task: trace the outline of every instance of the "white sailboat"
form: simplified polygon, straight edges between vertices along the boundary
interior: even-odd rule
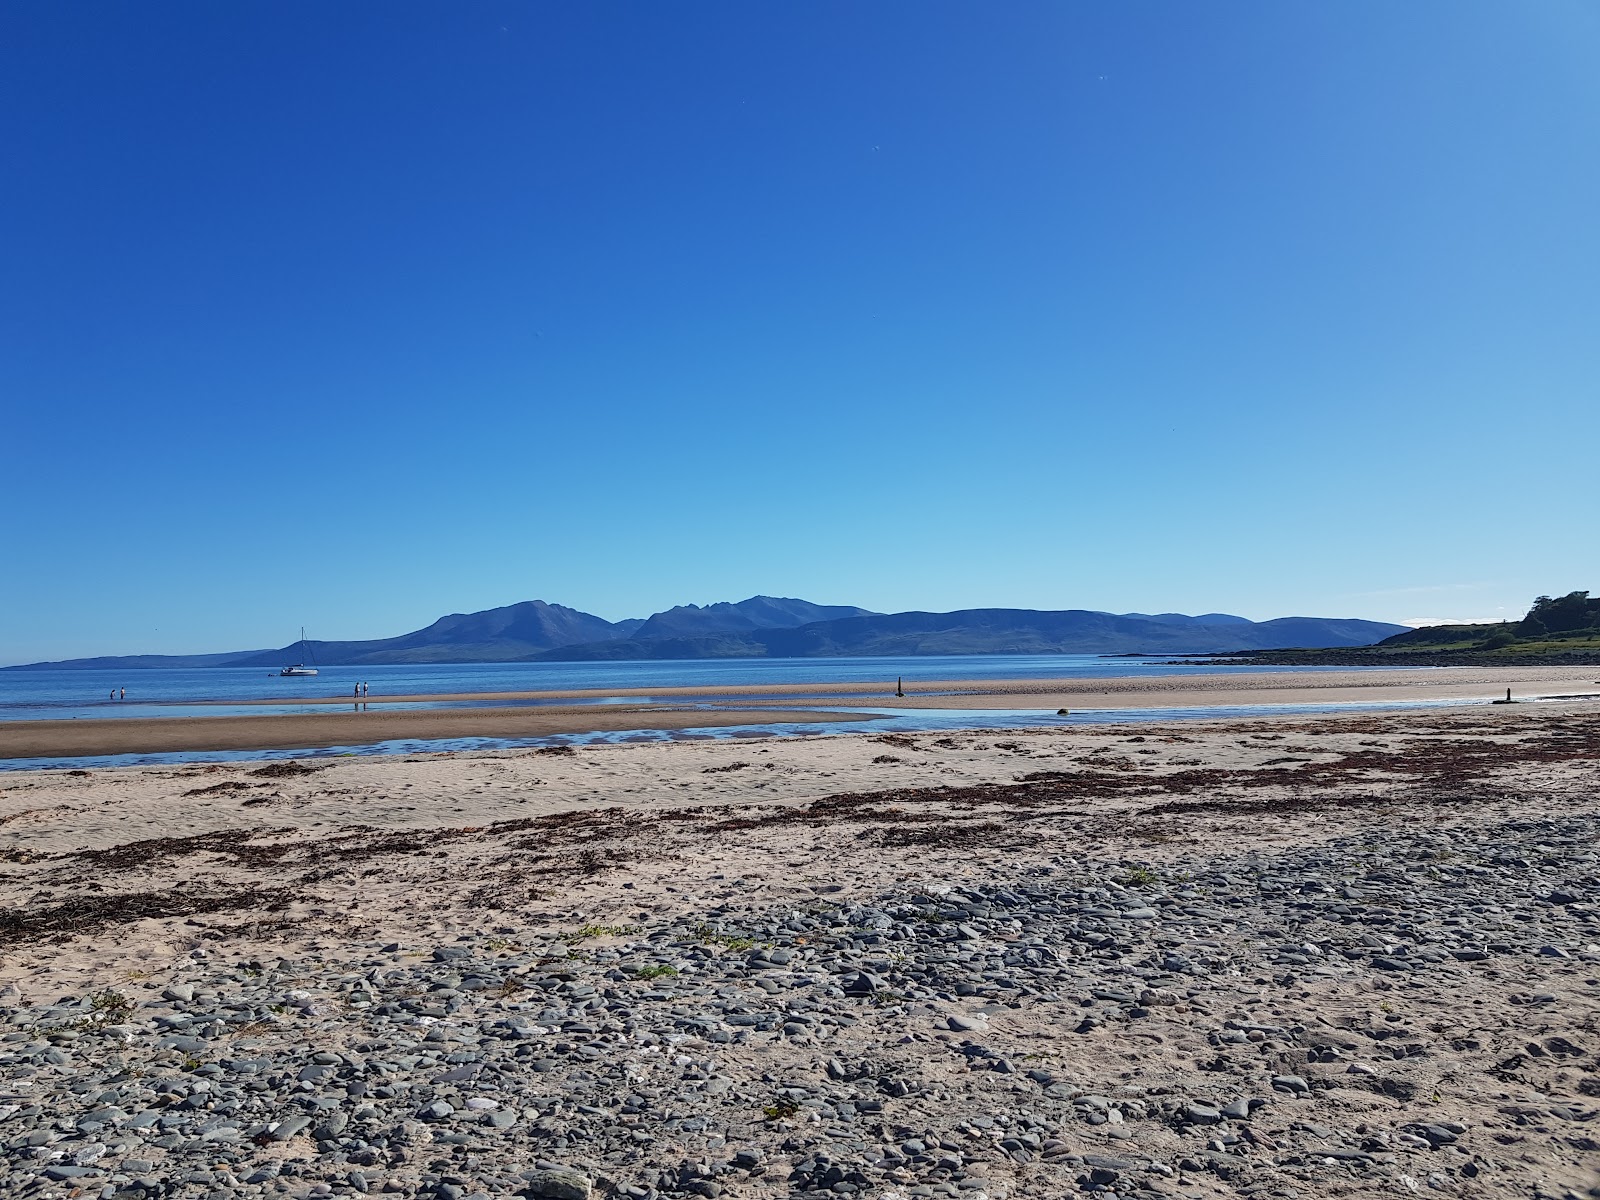
[[[302,626],[300,643],[301,651],[301,662],[283,667],[279,673],[281,677],[316,676],[320,673],[314,665],[307,666],[305,659],[314,658],[309,651]]]

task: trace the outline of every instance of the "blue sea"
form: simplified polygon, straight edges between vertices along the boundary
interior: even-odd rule
[[[1211,662],[1177,665],[1167,661],[1079,655],[977,655],[973,656],[820,658],[571,663],[436,664],[322,668],[318,677],[282,677],[263,668],[217,668],[106,670],[0,670],[0,720],[75,719],[212,715],[322,710],[305,701],[350,697],[356,682],[369,683],[371,697],[410,695],[464,695],[509,692],[695,687],[771,686],[775,697],[796,684],[857,683],[892,700],[897,678],[914,687],[923,681],[1070,679],[1332,670],[1353,668],[1221,666]],[[126,700],[107,698],[125,687]],[[232,710],[227,702],[256,702]]]
[[[1077,655],[895,657],[577,663],[453,664],[323,668],[319,676],[284,678],[260,668],[154,669],[128,671],[0,670],[0,739],[7,720],[185,717],[329,711],[322,698],[349,699],[357,681],[370,684],[370,696],[453,695],[462,700],[385,703],[384,710],[482,705],[496,707],[563,703],[638,704],[650,696],[598,697],[569,700],[471,700],[473,694],[528,691],[599,691],[649,688],[767,686],[776,700],[797,684],[858,683],[863,696],[882,701],[869,720],[795,723],[777,708],[769,725],[722,726],[717,722],[718,709],[761,707],[762,695],[667,697],[676,706],[704,709],[705,725],[691,729],[584,732],[549,737],[409,740],[309,749],[185,752],[45,759],[0,759],[0,770],[436,752],[554,745],[870,733],[1042,727],[1076,724],[1432,707],[1443,702],[1258,705],[1234,708],[1075,709],[1065,716],[1045,709],[922,710],[897,708],[894,693],[897,679],[912,688],[931,681],[1123,678],[1127,677],[1335,670],[1351,668],[1233,666]],[[109,697],[125,688],[127,700]]]

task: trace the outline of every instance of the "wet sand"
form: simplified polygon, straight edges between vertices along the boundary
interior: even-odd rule
[[[760,699],[762,703],[805,703],[807,698],[827,697],[829,704],[906,708],[992,708],[1043,707],[1057,698],[1105,701],[1096,707],[1177,707],[1198,696],[1196,703],[1223,705],[1270,703],[1491,698],[1508,688],[1525,697],[1600,688],[1600,667],[1583,666],[1503,668],[1400,668],[1392,670],[1310,671],[1045,679],[919,680],[905,682],[905,697],[896,697],[892,683],[859,682],[511,691],[484,693],[421,693],[364,697],[369,704],[628,699],[691,703],[730,698]],[[285,704],[349,706],[352,697],[340,695],[298,699],[216,700],[216,704],[269,706]]]
[[[1191,708],[1272,705],[1484,700],[1504,697],[1508,688],[1519,699],[1592,694],[1600,700],[1600,672],[1592,667],[1570,668],[1433,668],[1354,672],[1290,672],[1270,674],[1020,681],[997,686],[985,684],[980,693],[944,695],[917,694],[942,690],[936,686],[915,689],[891,704],[900,708],[965,709],[1028,707],[1082,709]],[[878,702],[843,697],[830,703],[844,706]]]
[[[658,707],[606,707],[602,708],[474,709],[342,712],[284,715],[28,721],[0,725],[0,759],[98,756],[124,754],[318,748],[392,741],[472,738],[533,738],[594,731],[665,730],[793,722],[832,722],[871,718],[861,712],[771,711],[719,711]]]
[[[516,738],[643,729],[657,730],[869,719],[868,709],[962,709],[1108,710],[1471,700],[1499,698],[1509,688],[1517,698],[1600,694],[1595,667],[1422,669],[1130,677],[1102,679],[920,681],[908,684],[905,697],[895,697],[891,688],[853,683],[411,695],[367,698],[358,713],[347,696],[294,701],[327,706],[327,713],[238,716],[23,721],[0,724],[0,759],[150,753],[314,748],[391,741],[483,737]],[[650,699],[659,703],[549,705],[536,708],[451,708],[393,711],[388,704],[603,699]],[[712,700],[731,702],[727,708],[684,707]],[[737,707],[739,699],[761,702],[761,710]],[[823,699],[831,712],[815,708]]]

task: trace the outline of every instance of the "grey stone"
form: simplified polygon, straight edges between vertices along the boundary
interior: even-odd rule
[[[270,1134],[272,1140],[279,1142],[286,1142],[307,1128],[311,1123],[311,1117],[300,1114],[285,1117]]]
[[[524,1177],[527,1181],[526,1195],[544,1200],[590,1200],[592,1184],[589,1178],[574,1170],[563,1168],[537,1170],[525,1173]]]
[[[1458,1134],[1452,1129],[1440,1124],[1428,1123],[1408,1127],[1423,1137],[1435,1148],[1454,1144],[1458,1139]]]
[[[44,1175],[48,1178],[55,1181],[64,1181],[102,1174],[102,1169],[89,1166],[69,1164],[51,1164],[44,1169]]]
[[[845,984],[843,990],[847,996],[858,997],[866,997],[883,988],[882,981],[865,972],[856,972]]]

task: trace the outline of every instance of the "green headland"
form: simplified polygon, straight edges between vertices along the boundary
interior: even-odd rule
[[[1521,620],[1512,622],[1428,626],[1396,634],[1369,646],[1248,651],[1232,656],[1210,655],[1266,665],[1458,666],[1600,665],[1600,597],[1592,597],[1588,591],[1574,591],[1558,597],[1539,596]]]

